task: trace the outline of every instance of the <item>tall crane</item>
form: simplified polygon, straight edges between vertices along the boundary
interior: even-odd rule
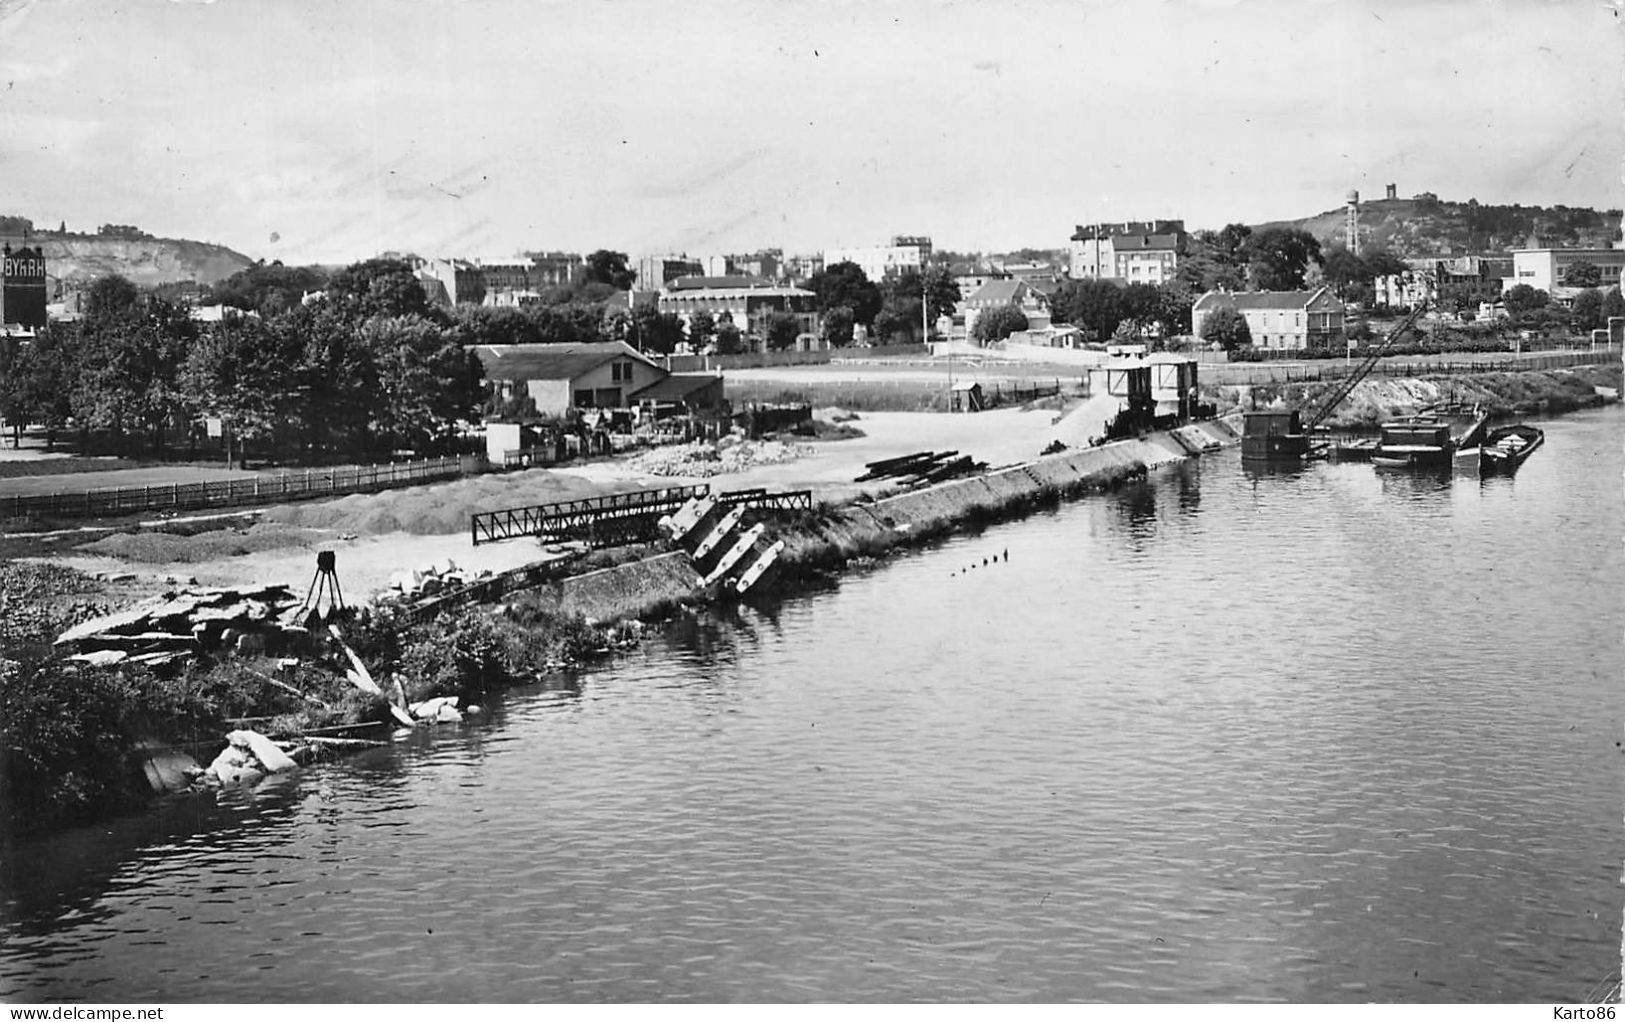
[[[1308,434],[1330,415],[1335,408],[1352,393],[1356,386],[1366,378],[1390,346],[1407,331],[1411,329],[1426,309],[1427,304],[1424,300],[1416,306],[1399,324],[1389,331],[1382,344],[1365,356],[1361,363],[1336,387],[1317,404],[1310,409],[1302,424],[1302,429]]]

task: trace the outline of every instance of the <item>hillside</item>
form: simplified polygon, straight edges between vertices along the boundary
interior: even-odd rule
[[[1474,199],[1466,203],[1440,200],[1426,194],[1408,199],[1376,199],[1362,202],[1359,211],[1362,250],[1386,249],[1403,258],[1503,252],[1528,246],[1533,236],[1544,247],[1611,247],[1620,237],[1620,210],[1599,211],[1588,208],[1480,205]],[[1341,207],[1308,217],[1253,225],[1254,230],[1270,227],[1302,228],[1317,238],[1323,248],[1346,246],[1345,210]]]
[[[58,280],[70,285],[85,284],[105,275],[120,274],[142,287],[192,280],[209,285],[254,264],[252,259],[223,246],[191,240],[121,235],[91,235],[38,230],[27,235],[27,244],[41,247],[53,288]],[[0,231],[0,238],[14,246],[23,243],[23,234]]]

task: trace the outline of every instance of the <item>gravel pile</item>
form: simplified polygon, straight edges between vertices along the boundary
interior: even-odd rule
[[[647,475],[703,478],[746,470],[757,465],[781,463],[797,459],[801,453],[798,446],[775,441],[751,441],[726,438],[717,443],[701,442],[657,448],[630,459],[627,465],[636,471]]]

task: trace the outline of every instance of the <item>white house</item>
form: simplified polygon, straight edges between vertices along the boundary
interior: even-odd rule
[[[1239,292],[1210,291],[1201,296],[1192,306],[1192,331],[1199,338],[1206,319],[1221,308],[1229,308],[1241,313],[1248,325],[1253,345],[1260,348],[1299,349],[1340,345],[1344,338],[1345,305],[1326,286],[1312,291],[1262,292]]]
[[[1548,292],[1561,284],[1569,266],[1583,262],[1593,264],[1601,270],[1602,286],[1617,284],[1625,270],[1625,249],[1614,248],[1600,249],[1567,248],[1563,249],[1541,248],[1513,251],[1513,275],[1502,280],[1503,292],[1521,283]]]
[[[629,407],[631,395],[666,378],[670,373],[624,342],[569,343],[485,345],[475,348],[499,402],[522,393],[532,399],[537,414],[559,416],[571,408]]]

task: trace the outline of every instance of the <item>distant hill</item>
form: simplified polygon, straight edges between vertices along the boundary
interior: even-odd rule
[[[254,264],[253,259],[223,246],[199,241],[150,237],[133,228],[122,228],[113,233],[89,234],[52,231],[22,230],[28,223],[20,218],[0,217],[0,239],[14,246],[24,243],[41,248],[53,286],[57,280],[69,285],[87,284],[108,274],[121,274],[142,288],[191,280],[210,285]]]
[[[1611,247],[1620,237],[1620,211],[1584,208],[1495,205],[1440,200],[1428,194],[1406,199],[1364,200],[1360,205],[1360,237],[1362,250],[1386,249],[1405,259],[1440,255],[1491,254],[1530,246],[1532,240],[1545,247]],[[1346,209],[1338,208],[1308,217],[1253,225],[1254,231],[1268,227],[1292,227],[1306,230],[1320,241],[1323,248],[1346,247]]]

